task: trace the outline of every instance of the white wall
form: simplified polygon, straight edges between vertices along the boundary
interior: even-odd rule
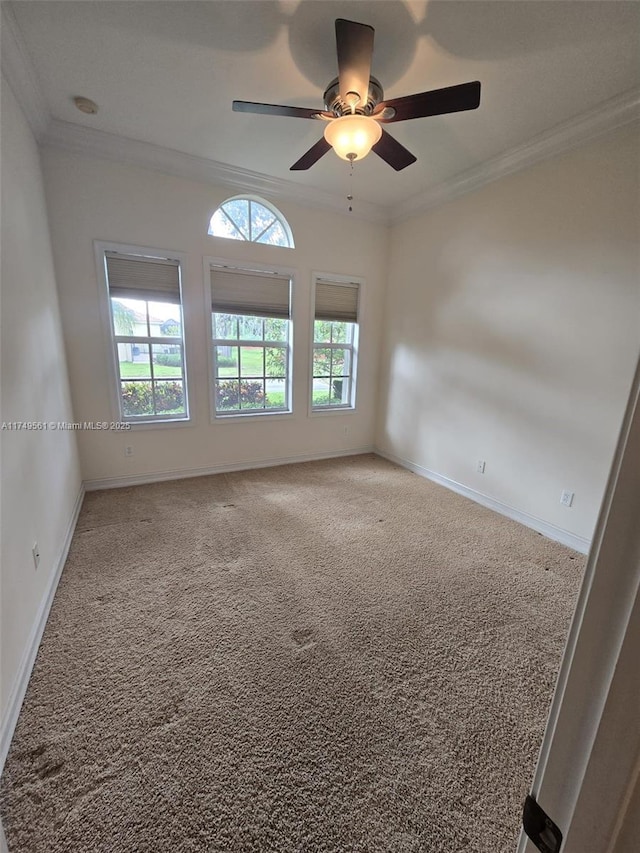
[[[14,96],[2,78],[2,220],[1,421],[56,422],[73,420],[38,148]],[[81,488],[75,436],[72,432],[45,430],[30,431],[5,429],[0,433],[2,470],[1,611],[2,665],[1,669],[2,753],[21,699],[35,648],[33,644],[50,591],[60,569]],[[36,572],[32,556],[32,545],[38,541],[41,558]]]
[[[638,125],[599,139],[394,227],[392,235],[377,445],[386,452],[472,489],[531,519],[538,519],[585,540],[591,537],[628,394],[640,342],[640,294],[638,252]],[[576,493],[572,509],[558,503],[563,488]],[[484,475],[474,470],[478,459],[487,460]]]
[[[296,250],[236,242],[207,236],[208,221],[215,208],[235,191],[53,149],[43,152],[44,170],[75,414],[78,421],[112,420],[108,375],[109,345],[101,320],[93,243],[96,239],[184,252],[187,257],[183,288],[187,358],[193,425],[184,427],[141,428],[123,434],[82,432],[78,437],[84,479],[91,481],[189,470],[362,449],[374,445],[379,347],[388,232],[385,226],[276,201],[292,227]],[[210,421],[208,367],[210,316],[204,307],[203,256],[217,256],[296,268],[293,303],[295,336],[294,415]],[[308,416],[310,293],[312,271],[365,277],[357,406],[355,413]],[[125,459],[124,445],[134,446],[134,456]]]

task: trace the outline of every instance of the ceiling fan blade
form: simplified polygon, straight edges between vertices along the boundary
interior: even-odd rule
[[[368,96],[374,38],[374,30],[371,26],[342,19],[336,19],[335,25],[339,78],[339,88],[340,96],[345,103],[349,103],[347,96],[349,92],[357,92],[363,107],[367,100]]]
[[[417,158],[403,146],[393,137],[383,129],[381,139],[371,149],[398,172],[415,162]]]
[[[324,137],[321,137],[316,144],[311,147],[299,160],[290,167],[290,170],[307,170],[312,166],[331,149],[331,145],[326,141]]]
[[[479,81],[467,83],[384,101],[377,106],[373,114],[376,118],[382,113],[379,121],[386,123],[476,109],[479,105],[481,85]],[[390,109],[395,110],[395,114],[385,117],[385,111]]]
[[[310,119],[321,118],[336,118],[333,114],[321,110],[288,106],[268,104],[234,100],[232,104],[233,111],[240,112],[282,116]]]

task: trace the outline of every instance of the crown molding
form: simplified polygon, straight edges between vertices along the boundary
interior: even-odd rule
[[[424,192],[415,195],[391,209],[391,223],[396,224],[447,202],[515,172],[525,169],[538,162],[578,146],[598,136],[640,119],[640,89],[633,89],[600,104],[594,108],[578,115],[540,134],[523,144],[512,148],[499,155],[450,178]]]
[[[123,137],[73,123],[52,120],[40,140],[43,144],[68,150],[74,153],[94,156],[191,180],[226,186],[236,190],[261,194],[272,198],[289,200],[307,207],[328,209],[334,212],[376,222],[388,223],[388,210],[380,205],[361,201],[353,214],[346,214],[344,198],[315,188],[304,187],[288,180],[271,177],[260,173],[134,139]]]
[[[79,153],[154,170],[166,174],[228,187],[236,190],[261,194],[274,198],[290,200],[307,207],[327,209],[345,215],[343,198],[317,189],[310,189],[285,180],[133,139],[123,137],[72,123],[52,120],[39,137],[42,143]],[[395,224],[480,188],[485,185],[582,144],[598,136],[640,119],[640,89],[634,89],[607,101],[531,139],[404,201],[391,209],[373,203],[359,202],[356,217],[370,221]]]
[[[23,41],[11,4],[3,1],[1,8],[1,39],[0,60],[2,73],[23,110],[36,139],[40,140],[50,121],[50,114],[35,70]]]

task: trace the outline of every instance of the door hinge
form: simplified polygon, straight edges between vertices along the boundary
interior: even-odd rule
[[[559,853],[563,837],[559,828],[544,811],[536,801],[532,795],[528,795],[525,801],[523,812],[523,827],[526,834],[542,853]]]

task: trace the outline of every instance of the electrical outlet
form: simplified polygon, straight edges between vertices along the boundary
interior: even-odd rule
[[[32,548],[32,553],[34,564],[35,569],[37,569],[39,565],[40,560],[40,556],[39,547],[37,542],[35,542]]]
[[[134,453],[133,446],[127,445],[124,450],[124,454],[126,457],[130,457],[134,455]]]
[[[476,466],[476,471],[479,473],[483,474],[485,471],[485,464],[486,464],[484,460],[478,460]]]
[[[571,507],[573,502],[574,497],[574,493],[567,490],[563,490],[561,494],[560,501],[561,504],[567,507]]]

